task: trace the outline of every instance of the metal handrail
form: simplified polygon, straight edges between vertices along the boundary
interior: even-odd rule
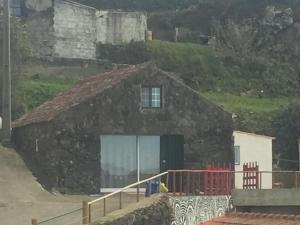
[[[99,198],[88,202],[88,205],[91,205],[95,203],[108,198],[115,195],[125,191],[129,189],[137,186],[147,182],[158,178],[168,174],[170,173],[177,172],[175,173],[182,172],[189,172],[193,173],[206,172],[225,173],[243,173],[246,171],[237,171],[219,170],[169,170],[165,172],[149,178],[132,184],[125,187],[116,191]],[[258,171],[261,173],[300,173],[300,171]]]
[[[120,195],[120,210],[122,207],[122,192],[124,192],[129,189],[132,188],[136,187],[137,189],[137,201],[139,201],[139,187],[140,185],[152,180],[159,179],[160,182],[161,177],[167,175],[166,183],[168,187],[168,184],[169,176],[173,175],[176,173],[203,173],[208,172],[217,173],[240,174],[247,173],[251,173],[254,171],[245,171],[223,170],[199,170],[184,169],[180,170],[169,170],[165,172],[143,180],[129,185],[116,191],[91,201],[83,201],[83,207],[81,208],[83,213],[82,217],[83,221],[83,224],[87,224],[91,222],[91,206],[96,203],[102,201],[103,201],[104,205],[104,214],[105,216],[106,206],[106,199],[110,197],[114,196],[118,194]],[[260,181],[261,181],[262,177],[261,179],[262,174],[268,174],[268,173],[272,174],[289,173],[293,173],[297,175],[300,175],[300,171],[257,171],[260,175]],[[44,221],[38,223],[37,220],[33,219],[32,224],[39,224],[46,221]],[[296,187],[298,187],[298,176],[296,176]],[[182,191],[182,187],[180,187],[181,192]],[[173,180],[173,185],[175,184]]]
[[[89,202],[88,201],[88,205],[90,205],[100,201],[108,198],[115,195],[125,191],[129,189],[137,186],[147,182],[161,177],[168,174],[169,172],[170,171],[165,171],[167,172],[162,173],[147,179],[137,182],[127,186],[112,193],[108,194],[104,196]]]

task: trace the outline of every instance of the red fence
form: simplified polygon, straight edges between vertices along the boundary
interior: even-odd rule
[[[232,169],[231,165],[228,165],[224,164],[223,166],[217,165],[211,164],[213,165],[206,165],[204,175],[204,194],[207,195],[226,195],[231,193],[233,180],[232,173],[231,174]]]
[[[259,179],[260,181],[259,172],[259,166],[256,164],[258,163],[247,163],[243,165],[243,189],[259,189]]]
[[[223,164],[222,166],[219,164],[214,164],[210,165],[206,165],[204,170],[179,170],[169,171],[168,182],[168,187],[170,191],[175,195],[177,194],[182,195],[229,195],[233,187],[234,177],[234,171],[232,171],[232,166]]]

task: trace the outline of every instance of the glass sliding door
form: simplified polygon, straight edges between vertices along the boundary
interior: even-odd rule
[[[139,149],[139,168],[140,180],[146,179],[155,175],[159,174],[160,170],[160,137],[158,136],[140,136],[138,137]]]
[[[101,184],[102,188],[121,188],[126,186],[137,181],[137,175],[136,140],[136,136],[103,135],[105,136],[101,136]]]
[[[101,191],[111,191],[107,189],[123,188],[128,185],[150,177],[156,175],[160,172],[160,136],[134,136],[112,135],[103,135],[100,137],[101,141]]]

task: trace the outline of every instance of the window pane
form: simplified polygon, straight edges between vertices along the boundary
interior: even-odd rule
[[[150,88],[142,88],[142,97],[141,95],[142,99],[142,107],[150,107]]]
[[[152,97],[151,95],[152,99],[151,99],[152,101],[152,107],[158,108],[161,107],[161,88],[152,88]]]
[[[234,146],[235,160],[235,165],[240,165],[240,146]]]
[[[158,136],[139,136],[139,148],[140,152],[139,156],[140,162],[140,180],[146,179],[150,177],[154,176],[160,172],[160,137]]]
[[[136,148],[136,136],[103,135],[101,138],[101,188],[121,188],[137,181]]]

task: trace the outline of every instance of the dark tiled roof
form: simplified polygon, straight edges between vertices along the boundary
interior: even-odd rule
[[[25,115],[18,119],[13,123],[13,127],[20,127],[35,123],[50,121],[51,120],[60,113],[67,110],[72,107],[75,106],[89,98],[94,96],[111,87],[115,85],[121,81],[128,78],[131,75],[143,70],[145,68],[145,64],[140,64],[142,65],[133,66],[123,69],[115,70],[98,75],[83,79],[77,82],[72,88],[67,91],[61,93],[52,99],[46,102],[35,109],[31,112]]]
[[[300,216],[290,215],[271,214],[253,213],[232,213],[225,216],[219,217],[207,222],[203,223],[200,224],[202,225],[300,225]]]

